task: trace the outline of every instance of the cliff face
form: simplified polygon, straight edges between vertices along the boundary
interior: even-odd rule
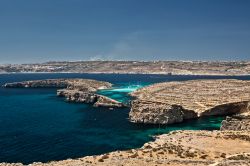
[[[177,105],[171,105],[159,102],[146,101],[142,100],[136,100],[131,103],[132,107],[129,116],[131,122],[140,123],[167,124],[182,122],[185,119],[187,119],[196,118],[198,114],[193,111],[186,110],[182,107]]]
[[[122,107],[126,106],[124,104],[120,102],[102,95],[96,94],[93,92],[84,91],[80,90],[70,89],[63,89],[57,91],[57,95],[61,97],[65,97],[68,102],[84,103],[93,104],[93,106],[98,107]]]
[[[98,107],[102,106],[107,107],[121,107],[125,106],[122,103],[104,96],[96,94],[94,93],[99,89],[104,89],[111,88],[112,84],[107,82],[99,81],[88,79],[49,79],[47,80],[41,80],[29,81],[10,83],[3,85],[6,88],[59,88],[59,90],[57,90],[57,95],[61,97],[65,97],[68,102],[86,103],[90,104],[94,104],[94,106]],[[65,89],[60,89],[63,88]]]
[[[225,119],[227,120],[222,121],[221,131],[222,130],[231,130],[240,131],[245,130],[250,131],[250,111],[248,112],[247,112],[231,116],[229,116]]]
[[[246,81],[227,79],[221,80],[198,80],[178,82],[169,82],[156,84],[137,90],[131,94],[136,100],[132,102],[132,106],[129,115],[130,121],[138,123],[169,124],[183,121],[185,119],[197,118],[202,116],[221,115],[227,115],[239,113],[247,111],[249,109],[250,93],[250,81]]]

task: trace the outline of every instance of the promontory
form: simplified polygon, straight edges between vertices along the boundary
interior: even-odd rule
[[[122,107],[125,105],[124,104],[120,102],[105,96],[94,93],[98,90],[103,89],[107,89],[112,87],[112,84],[108,82],[94,80],[88,79],[47,79],[45,80],[38,80],[28,81],[9,83],[4,84],[3,87],[8,88],[57,88],[57,95],[61,97],[65,97],[67,102],[87,103],[92,104],[97,107],[101,106],[106,107]]]
[[[217,80],[196,80],[177,82],[167,82],[154,84],[136,91],[131,94],[134,98],[129,116],[131,122],[140,123],[163,124],[168,124],[180,122],[186,119],[191,119],[204,116],[219,115],[228,115],[245,112],[249,109],[250,95],[250,81],[246,81],[233,79],[219,79]]]

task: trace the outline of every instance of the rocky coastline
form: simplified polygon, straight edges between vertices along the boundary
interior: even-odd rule
[[[245,81],[230,79],[219,79],[217,80],[197,80],[177,82],[168,82],[155,84],[138,90],[131,94],[135,99],[131,105],[131,110],[129,114],[130,121],[135,123],[158,124],[169,124],[181,122],[186,119],[191,119],[206,116],[215,116],[235,114],[245,112],[249,110],[250,92],[250,81]]]
[[[117,107],[125,107],[125,104],[124,104],[120,102],[102,95],[97,94],[93,92],[79,91],[80,90],[70,89],[59,89],[61,90],[57,90],[57,96],[61,97],[65,97],[66,101],[71,102],[78,103],[82,103],[93,104],[94,107],[108,107],[112,108]]]
[[[224,80],[199,80],[179,82],[172,82],[155,84],[138,90],[131,94],[135,99],[132,103],[132,107],[129,116],[131,121],[137,123],[171,124],[181,122],[186,119],[196,118],[204,116],[225,115],[229,115],[222,123],[220,131],[201,131],[185,130],[173,131],[167,134],[155,136],[155,140],[144,144],[141,148],[122,151],[117,151],[99,155],[91,156],[75,159],[70,159],[59,161],[54,161],[47,163],[41,163],[39,162],[30,164],[29,166],[74,166],[78,165],[91,166],[108,166],[112,165],[123,166],[139,166],[143,165],[166,166],[229,166],[250,166],[250,160],[250,81],[243,81],[230,79]],[[0,166],[24,166],[20,163],[1,163]],[[60,90],[58,95],[69,97],[66,92],[73,89],[64,90]]]
[[[227,117],[226,120],[222,121],[221,129],[222,131],[227,130],[243,131],[245,130],[250,131],[250,108],[249,111],[244,113],[234,115],[230,116]]]
[[[28,81],[11,83],[7,83],[3,85],[3,87],[8,88],[57,88],[57,96],[61,97],[65,97],[66,101],[71,102],[82,103],[93,104],[93,106],[100,107],[106,107],[111,108],[118,107],[122,107],[126,106],[124,104],[120,102],[102,95],[96,94],[96,91],[100,89],[107,89],[112,87],[112,84],[107,82],[99,81],[88,79],[48,79],[46,80],[40,80]]]

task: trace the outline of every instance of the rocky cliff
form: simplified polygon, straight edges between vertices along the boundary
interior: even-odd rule
[[[160,83],[145,87],[136,91],[131,94],[135,99],[132,103],[132,106],[129,115],[131,122],[140,123],[167,124],[181,122],[186,119],[196,118],[201,116],[222,115],[229,115],[244,112],[249,110],[250,92],[250,81],[246,81],[229,79],[222,79],[220,80],[197,80],[178,82],[172,82]]]
[[[247,112],[235,115],[229,116],[225,119],[227,120],[222,121],[221,131],[222,130],[232,130],[239,131],[246,130],[250,131],[250,111],[248,112]]]
[[[124,104],[120,102],[102,95],[97,94],[93,92],[77,90],[75,89],[62,89],[57,91],[57,95],[61,97],[65,97],[68,102],[84,103],[93,104],[93,106],[98,107],[122,107],[126,106]]]
[[[101,95],[96,94],[95,92],[99,89],[104,89],[111,88],[112,84],[107,82],[100,81],[88,79],[49,79],[45,80],[41,80],[29,81],[10,83],[3,85],[3,87],[8,88],[59,88],[59,90],[57,90],[57,95],[66,98],[66,101],[71,102],[84,103],[93,104],[93,105],[98,107],[102,106],[107,107],[122,107],[125,105],[122,103],[117,101]],[[63,88],[65,89],[60,89]]]

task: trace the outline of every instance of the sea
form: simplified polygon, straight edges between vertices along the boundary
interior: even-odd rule
[[[96,108],[89,104],[69,103],[62,98],[56,96],[56,89],[52,88],[19,88],[7,89],[0,87],[0,162],[19,162],[24,164],[28,164],[34,162],[47,162],[57,160],[72,159],[91,155],[95,155],[118,150],[124,150],[141,147],[145,143],[153,140],[155,135],[163,134],[176,130],[219,130],[221,121],[226,117],[212,117],[189,120],[177,124],[167,125],[154,125],[136,124],[129,122],[128,116],[129,108],[119,108],[112,110],[105,108]],[[65,78],[80,78],[93,79],[103,81],[107,81],[113,84],[112,89],[98,91],[98,93],[129,104],[131,100],[129,93],[139,88],[155,83],[169,81],[179,81],[199,79],[223,79],[230,78],[244,80],[250,80],[250,76],[185,76],[163,75],[125,74],[92,74],[62,73],[52,74],[44,73],[36,74],[0,74],[0,86],[5,83],[30,80]]]

